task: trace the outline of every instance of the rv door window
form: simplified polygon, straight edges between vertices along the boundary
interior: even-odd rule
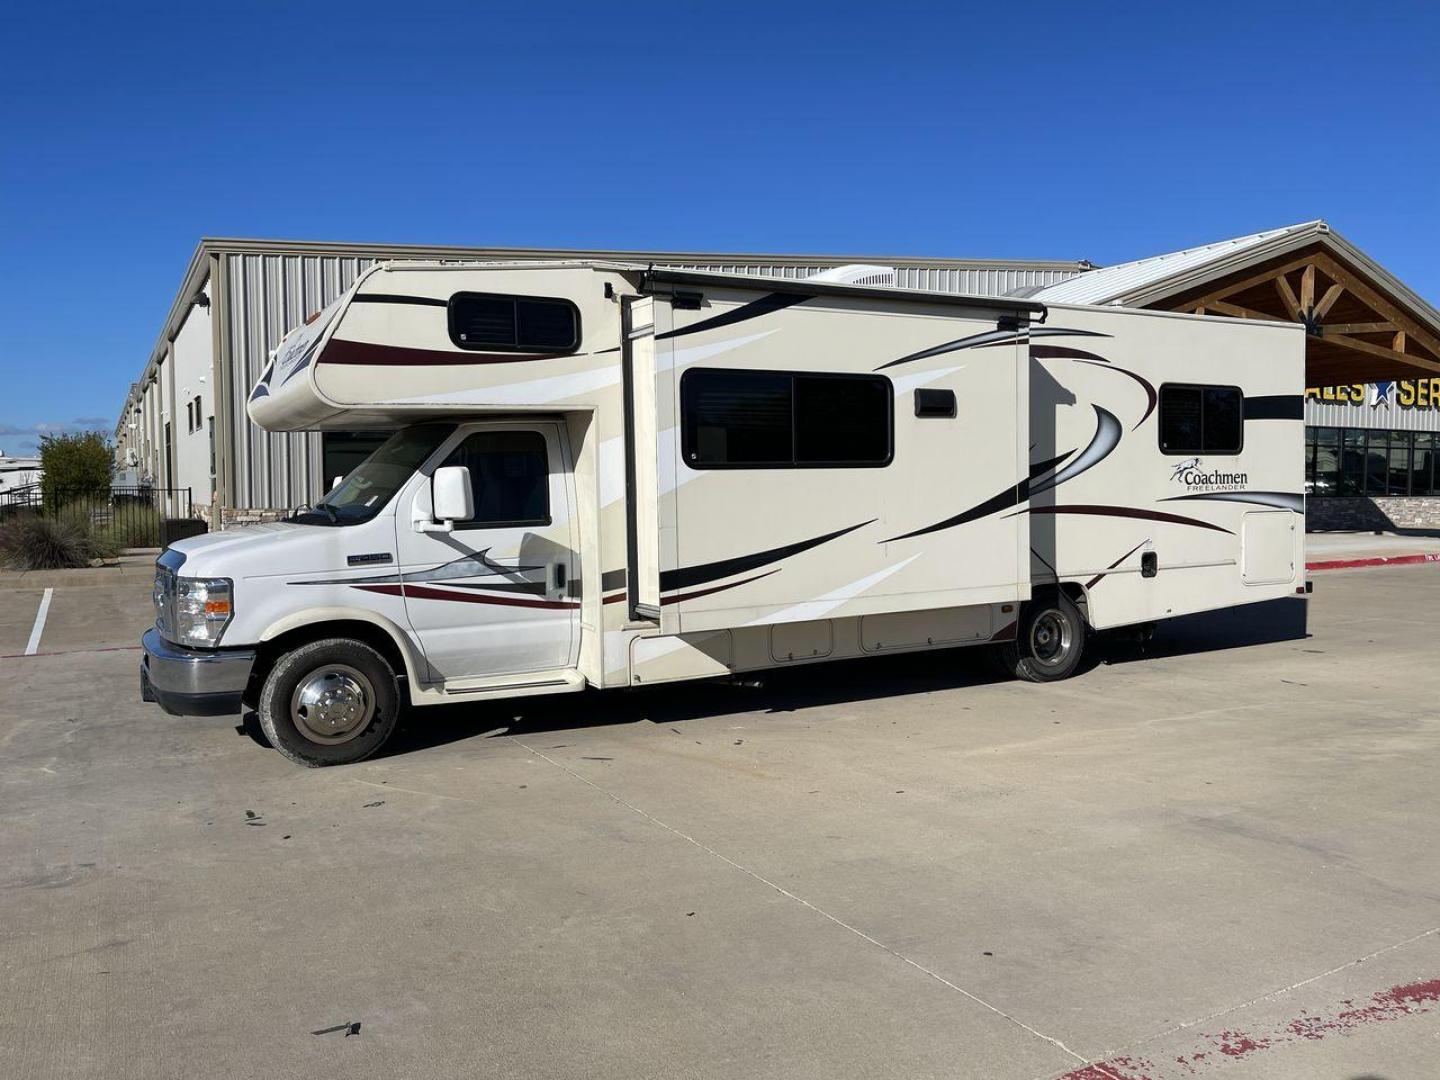
[[[692,468],[771,468],[882,467],[890,462],[893,449],[893,395],[890,381],[882,376],[691,368],[681,379],[683,459]]]
[[[578,308],[567,299],[472,293],[460,293],[452,296],[448,306],[448,318],[451,341],[462,349],[526,352],[569,353],[578,348],[580,338]]]
[[[446,458],[445,466],[465,466],[469,470],[476,514],[471,521],[456,524],[456,529],[550,525],[549,492],[549,472],[544,434],[537,431],[482,431],[469,436]]]
[[[1207,453],[1226,455],[1239,454],[1243,445],[1243,395],[1239,387],[1163,384],[1159,392],[1159,439],[1162,453],[1175,455]]]

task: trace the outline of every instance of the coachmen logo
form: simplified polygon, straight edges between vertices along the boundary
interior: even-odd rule
[[[1243,490],[1247,484],[1247,474],[1243,472],[1228,472],[1217,469],[1207,471],[1203,466],[1201,458],[1196,457],[1181,461],[1173,467],[1171,481],[1183,484],[1187,492],[1233,491]]]

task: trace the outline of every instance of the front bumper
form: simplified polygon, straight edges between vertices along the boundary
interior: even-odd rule
[[[229,715],[241,712],[242,696],[248,684],[256,658],[256,650],[241,648],[205,650],[187,648],[167,642],[153,626],[142,637],[143,654],[140,669],[141,695],[143,701],[155,702],[172,715],[205,716]]]

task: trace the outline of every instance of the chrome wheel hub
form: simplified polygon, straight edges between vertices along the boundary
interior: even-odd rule
[[[1030,634],[1030,652],[1035,661],[1046,667],[1055,667],[1063,664],[1070,654],[1074,635],[1070,620],[1059,610],[1052,609],[1044,611],[1032,624]]]
[[[374,716],[375,698],[373,688],[364,674],[348,665],[327,665],[312,672],[300,681],[292,695],[291,718],[303,736],[312,741],[324,744],[343,743],[364,731]]]

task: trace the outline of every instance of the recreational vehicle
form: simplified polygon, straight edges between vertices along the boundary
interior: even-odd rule
[[[155,627],[145,634],[141,694],[175,714],[221,714],[253,706],[272,745],[307,766],[358,761],[384,744],[402,707],[654,684],[896,652],[993,645],[1018,677],[1043,683],[1073,674],[1092,631],[1303,593],[1303,328],[1286,324],[928,293],[831,280],[779,280],[591,262],[380,264],[283,340],[248,399],[249,418],[266,430],[371,429],[393,434],[318,501],[280,522],[184,539],[158,558]]]

